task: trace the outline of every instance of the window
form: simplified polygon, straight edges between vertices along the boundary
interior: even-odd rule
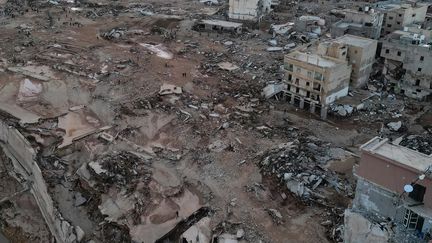
[[[422,70],[422,68],[418,68],[418,70],[416,71],[421,72]]]
[[[293,72],[293,68],[294,68],[293,64],[288,64],[290,63],[286,64],[286,69],[289,71]]]
[[[299,73],[301,72],[301,68],[297,67],[296,72]]]
[[[420,59],[420,61],[424,61],[424,56],[421,56]]]
[[[417,229],[420,230],[423,228],[424,218],[415,213],[411,210],[410,209],[406,209],[406,210],[403,222],[404,226],[408,229],[413,230]]]
[[[401,52],[399,50],[397,53],[397,56],[401,56]]]
[[[418,78],[415,83],[415,86],[419,86],[420,84],[420,80]]]
[[[308,98],[310,98],[310,93],[311,92],[307,91],[306,96]]]
[[[290,73],[288,76],[288,81],[292,81],[292,75]]]
[[[353,52],[356,54],[359,52],[356,50]]]
[[[389,54],[390,50],[389,52],[389,49],[386,49],[385,52],[387,54]]]
[[[392,20],[393,18],[393,16],[389,16],[389,20]]]
[[[416,16],[415,12],[413,15],[412,13],[412,17],[415,17]]]
[[[393,26],[391,24],[387,24],[387,27],[391,28]]]
[[[295,83],[297,85],[299,85],[299,80],[300,79],[296,78]]]
[[[401,22],[397,22],[397,25],[401,25]]]
[[[313,75],[311,71],[308,71],[307,74],[308,77],[311,78],[312,78]]]
[[[313,89],[317,91],[320,91],[321,85],[318,83],[314,82],[313,85]]]
[[[299,88],[297,86],[296,91],[296,93],[299,93]]]
[[[400,17],[402,17],[402,14],[397,15]]]
[[[315,72],[314,78],[317,80],[323,80],[323,77],[321,73],[317,72]]]
[[[310,86],[310,83],[308,82],[306,82],[306,86]]]

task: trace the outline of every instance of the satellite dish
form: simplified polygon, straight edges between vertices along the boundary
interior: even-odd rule
[[[419,176],[419,180],[424,180],[425,179],[425,175],[423,174]]]
[[[408,184],[404,186],[404,191],[408,193],[412,192],[413,190],[413,186],[409,184]]]

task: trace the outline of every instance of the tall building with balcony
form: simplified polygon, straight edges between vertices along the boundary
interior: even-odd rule
[[[295,51],[286,55],[284,61],[284,66],[286,74],[286,82],[288,87],[285,94],[287,99],[293,104],[297,104],[301,109],[308,109],[314,114],[319,108],[322,119],[326,119],[328,106],[336,100],[347,95],[348,91],[351,72],[351,67],[348,62],[340,59],[331,57],[297,51]],[[344,54],[346,57],[346,49]]]

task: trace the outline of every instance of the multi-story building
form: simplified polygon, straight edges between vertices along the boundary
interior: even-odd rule
[[[376,6],[378,10],[384,13],[384,19],[383,24],[382,31],[381,35],[384,36],[393,32],[397,30],[402,30],[406,26],[411,24],[420,23],[420,24],[424,22],[426,17],[426,14],[429,4],[423,3],[401,3],[385,2],[377,3]]]
[[[318,49],[318,54],[324,55],[345,60],[352,66],[352,70],[350,80],[350,85],[353,87],[357,87],[364,86],[367,82],[372,71],[372,66],[375,60],[376,51],[377,47],[377,41],[372,39],[351,35],[346,35],[327,42],[323,42],[319,44]],[[346,55],[340,55],[345,52],[346,52]]]
[[[422,237],[431,232],[432,226],[432,179],[431,175],[432,163],[432,155],[425,154],[400,145],[383,138],[376,137],[365,144],[361,146],[361,158],[358,166],[355,168],[354,173],[357,178],[357,184],[355,198],[353,202],[352,210],[358,212],[367,217],[378,216],[386,221],[390,220],[395,227],[392,237],[402,239],[408,235],[415,235]],[[414,242],[425,242],[425,240],[418,239]],[[350,232],[350,237],[359,232]],[[402,242],[402,240],[397,240],[389,242]],[[413,231],[417,234],[408,234]],[[348,242],[353,242],[348,239],[344,239]]]
[[[366,7],[358,9],[359,10],[347,9],[340,12],[344,15],[344,19],[337,22],[332,25],[331,32],[332,37],[338,37],[347,34],[366,37],[366,38],[377,39],[380,37],[383,22],[384,14],[370,7],[366,6]]]
[[[381,57],[385,58],[385,67],[383,72],[386,76],[386,78],[391,84],[394,92],[403,94],[409,97],[419,99],[425,99],[432,93],[432,70],[430,67],[432,64],[432,54],[431,45],[429,44],[431,33],[429,30],[414,29],[405,28],[407,29],[396,31],[388,35],[383,41],[381,52]]]
[[[349,83],[351,71],[351,67],[348,62],[340,59],[316,54],[311,54],[297,51],[285,55],[284,65],[287,79],[287,90],[285,94],[292,104],[296,103],[303,109],[308,107],[313,114],[317,109],[320,109],[321,118],[325,119],[327,115],[328,106],[336,100],[348,94]]]
[[[256,21],[260,21],[261,17],[268,13],[272,10],[273,5],[277,3],[277,1],[273,2],[272,0],[229,0],[229,7],[228,18],[235,20]]]

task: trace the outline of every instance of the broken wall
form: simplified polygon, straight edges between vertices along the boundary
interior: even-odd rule
[[[326,69],[325,80],[323,83],[324,84],[325,100],[325,104],[329,104],[342,97],[348,95],[350,77],[351,73],[351,67],[346,64],[338,64],[330,69]]]
[[[47,187],[43,178],[42,173],[35,159],[36,157],[36,153],[30,144],[20,132],[2,121],[0,121],[0,144],[6,154],[11,160],[13,162],[14,172],[19,174],[21,178],[25,178],[25,182],[29,182],[30,191],[33,195],[46,222],[52,234],[55,238],[57,242],[71,242],[75,239],[68,222],[63,220],[61,216],[54,207],[52,199],[48,193]]]
[[[388,242],[389,238],[389,233],[381,228],[380,225],[373,223],[366,218],[360,214],[348,209],[344,212],[344,242],[355,243],[373,242],[376,243],[384,243]]]

